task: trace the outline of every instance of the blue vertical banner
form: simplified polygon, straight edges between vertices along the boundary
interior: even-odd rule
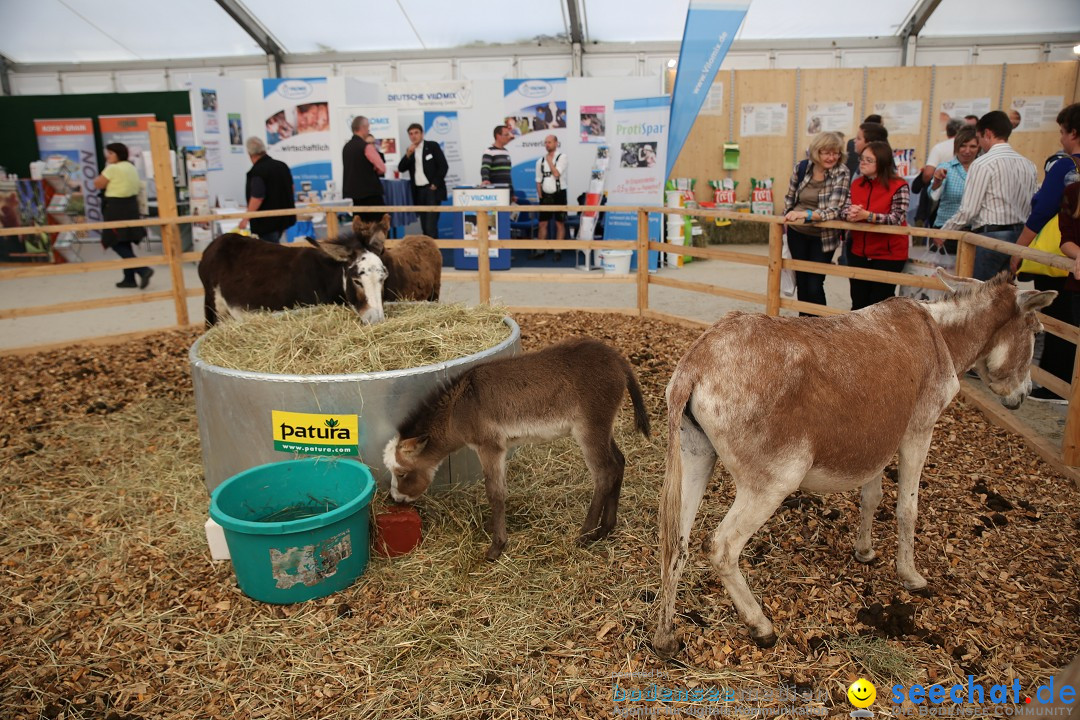
[[[750,0],[690,0],[689,4],[672,97],[668,139],[665,178],[669,177],[724,58],[729,49],[750,5]]]
[[[665,156],[668,143],[668,120],[670,112],[670,98],[666,96],[616,100],[608,124],[608,137],[611,141],[606,174],[608,204],[615,206],[659,206],[663,204]],[[604,240],[637,240],[637,212],[608,212],[605,221]],[[661,241],[661,215],[652,213],[649,217],[649,238],[653,241]],[[649,267],[654,270],[658,268],[659,252],[649,250]]]

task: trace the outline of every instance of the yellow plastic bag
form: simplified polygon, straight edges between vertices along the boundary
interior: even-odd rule
[[[1057,214],[1055,214],[1047,223],[1028,247],[1064,257],[1060,248],[1061,237]],[[1019,272],[1024,273],[1044,275],[1051,277],[1063,277],[1069,274],[1068,270],[1045,265],[1025,258],[1020,265]]]

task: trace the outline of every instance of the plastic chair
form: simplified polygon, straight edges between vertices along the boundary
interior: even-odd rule
[[[538,215],[536,211],[526,211],[523,209],[518,211],[518,216],[517,220],[512,220],[510,224],[512,238],[527,238],[534,239],[539,226]],[[528,199],[519,196],[517,200],[517,204],[522,207],[534,205]]]

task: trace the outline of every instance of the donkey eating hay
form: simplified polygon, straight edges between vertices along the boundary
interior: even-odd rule
[[[628,361],[606,344],[590,338],[574,338],[534,352],[477,365],[427,399],[409,416],[386,447],[383,462],[392,474],[390,493],[396,502],[413,502],[428,488],[440,463],[452,452],[467,445],[480,457],[491,514],[492,542],[485,556],[491,562],[499,557],[507,541],[505,518],[507,450],[515,445],[544,442],[571,434],[582,450],[594,484],[594,494],[578,539],[582,542],[598,540],[614,529],[625,464],[624,457],[613,439],[613,425],[627,390],[633,403],[636,429],[648,438],[649,422],[638,382]]]
[[[897,297],[856,312],[828,318],[776,318],[732,312],[704,332],[680,360],[667,387],[669,441],[666,474],[660,500],[661,603],[653,642],[656,652],[667,657],[677,650],[673,619],[678,582],[688,557],[688,540],[700,502],[718,456],[735,481],[734,502],[708,542],[711,562],[756,643],[766,648],[777,638],[738,567],[738,558],[747,541],[766,522],[787,495],[800,488],[813,492],[841,492],[861,487],[860,520],[854,556],[864,563],[874,559],[870,527],[882,495],[881,472],[899,451],[897,573],[908,590],[921,590],[928,583],[915,569],[913,550],[919,480],[937,418],[959,390],[958,374],[974,366],[985,383],[1011,409],[1018,407],[1030,390],[1029,364],[1039,323],[1033,313],[1051,303],[1056,292],[1021,291],[1003,274],[986,283],[937,271],[953,294],[932,304]]]

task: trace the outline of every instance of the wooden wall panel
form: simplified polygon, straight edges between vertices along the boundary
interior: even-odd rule
[[[749,198],[751,178],[773,177],[775,199],[778,213],[782,210],[781,203],[792,170],[794,149],[794,139],[797,128],[797,112],[794,105],[796,71],[792,70],[748,70],[736,72],[734,118],[736,136],[735,140],[740,145],[740,168],[732,174],[738,182],[737,195],[740,199]],[[782,136],[758,136],[740,137],[741,127],[742,105],[756,103],[788,103],[788,116],[786,134]]]
[[[809,105],[817,103],[850,102],[852,106],[850,124],[842,130],[845,140],[852,138],[861,119],[863,70],[859,69],[815,69],[800,71],[797,79],[799,87],[796,158],[803,158],[813,135],[807,132],[810,119],[807,112]]]
[[[879,103],[911,101],[922,101],[918,131],[904,133],[900,132],[885,119],[885,124],[889,132],[889,143],[895,149],[915,148],[915,167],[922,167],[925,163],[928,150],[926,129],[931,100],[930,95],[932,68],[926,67],[895,67],[891,68],[868,68],[867,73],[867,98],[865,111],[863,117],[872,113],[880,113]]]
[[[1079,63],[1042,63],[1005,66],[1004,107],[1005,112],[1012,106],[1013,98],[1017,96],[1063,96],[1063,107],[1071,102],[1069,88],[1075,87]],[[1061,148],[1058,128],[1055,123],[1053,128],[1041,131],[1014,131],[1009,144],[1034,162],[1041,178],[1045,159]]]
[[[722,146],[729,138],[740,145],[740,169],[729,174],[738,181],[737,196],[740,201],[749,199],[751,177],[773,177],[778,204],[787,185],[794,160],[803,157],[811,137],[807,133],[807,105],[813,102],[852,102],[851,124],[844,136],[851,137],[864,116],[873,111],[874,102],[923,99],[923,124],[918,133],[889,135],[894,147],[915,147],[917,164],[924,164],[929,146],[945,139],[940,113],[942,101],[989,97],[991,109],[1008,108],[1013,96],[1063,95],[1066,104],[1080,100],[1080,63],[1061,62],[1006,66],[1003,100],[1003,66],[954,66],[856,69],[746,70],[718,72],[717,81],[724,83],[724,104],[721,114],[701,114],[694,126],[674,171],[677,177],[695,177],[698,200],[712,200],[707,180],[729,176],[722,168]],[[786,102],[790,105],[786,136],[740,138],[742,104]],[[1040,168],[1044,159],[1058,148],[1057,130],[1015,134],[1013,145]],[[866,79],[865,105],[863,95],[864,71]],[[931,125],[927,143],[927,122]],[[734,125],[729,133],[729,117]]]

